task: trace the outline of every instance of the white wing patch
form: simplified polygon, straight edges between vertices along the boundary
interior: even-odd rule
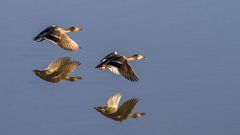
[[[103,62],[107,60],[108,59],[104,59],[100,62]]]
[[[120,73],[118,69],[118,68],[112,66],[108,69],[113,73],[119,75]]]
[[[47,38],[46,39],[52,43],[56,44],[57,46],[57,42],[54,41]]]
[[[117,61],[113,60],[114,61],[110,61],[121,65],[124,64],[120,61]]]
[[[48,34],[56,38],[60,39],[62,38],[58,36],[53,34]],[[47,40],[55,44],[59,44],[53,40],[46,38]]]
[[[61,37],[54,34],[48,34],[56,38],[61,39]]]
[[[112,96],[110,97],[109,98],[107,102],[107,106],[109,107],[112,107],[116,109],[118,108],[118,105],[122,95],[121,93],[117,93]]]

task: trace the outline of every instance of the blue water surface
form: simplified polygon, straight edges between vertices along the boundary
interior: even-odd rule
[[[240,1],[234,0],[200,0],[121,0],[117,1],[103,0],[41,0],[37,1],[27,0],[6,0],[0,2],[1,47],[0,52],[1,65],[0,70],[1,74],[0,97],[0,135],[78,135],[82,134],[89,135],[96,134],[103,135],[122,135],[126,134],[139,135],[239,135],[240,131],[240,70],[240,24],[239,7]],[[33,74],[32,69],[44,69],[53,60],[64,56],[68,56],[83,63],[72,75],[81,75],[84,79],[73,82],[66,81],[55,84],[42,80]],[[140,99],[133,111],[138,112],[146,112],[146,116],[139,119],[129,119],[121,123],[106,118],[96,111],[94,107],[106,104],[107,98],[118,91],[123,93],[121,103],[135,96]],[[131,64],[139,78],[139,82],[134,83],[106,71],[99,71],[94,68],[102,58],[112,51],[116,51],[123,55],[143,54],[147,59],[132,62]],[[53,23],[62,27],[81,26],[84,31],[69,35],[83,48],[79,51],[73,52],[66,51],[51,43],[46,41],[39,43],[32,41],[32,37],[36,36],[40,31]]]

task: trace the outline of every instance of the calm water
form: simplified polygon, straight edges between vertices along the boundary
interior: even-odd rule
[[[188,0],[130,0],[126,1],[92,0],[53,1],[45,0],[37,1],[25,0],[19,1],[9,0],[0,2],[1,45],[0,56],[1,63],[0,70],[1,74],[0,97],[0,135],[69,135],[90,134],[121,135],[125,134],[182,135],[240,135],[240,82],[240,59],[240,16],[239,1],[209,0],[196,1]],[[147,59],[131,63],[141,81],[135,83],[128,81],[122,77],[114,75],[109,72],[94,69],[102,57],[112,51],[117,51],[122,55],[131,55],[137,53],[143,54]],[[140,112],[146,112],[146,116],[137,120],[129,119],[121,123],[105,118],[92,108],[106,104],[106,99],[116,92],[123,92],[121,103],[129,98],[136,97],[140,99],[133,111]],[[33,74],[32,69],[44,69],[52,60],[64,56],[68,56],[83,63],[72,75],[80,75],[84,79],[74,82],[63,82],[55,84],[44,81]],[[82,32],[69,34],[73,39],[82,46],[82,50],[75,52],[68,52],[48,42],[37,43],[32,41],[33,37],[50,24],[56,24],[63,27],[68,27],[76,25],[84,28]]]

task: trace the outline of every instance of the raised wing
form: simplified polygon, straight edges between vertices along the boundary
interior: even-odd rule
[[[122,95],[121,93],[116,93],[116,94],[108,98],[107,105],[109,107],[111,107],[117,109],[118,107],[118,105]]]
[[[100,62],[103,62],[108,61],[116,57],[117,56],[119,56],[117,52],[115,51],[113,52],[112,52],[103,58]]]
[[[133,98],[123,103],[118,109],[117,114],[122,116],[123,119],[126,119],[131,112],[135,105],[137,104],[138,100],[137,98]]]
[[[70,57],[62,57],[60,58],[59,58],[51,62],[45,70],[48,70],[52,72],[56,71],[59,67],[69,62],[70,61]]]
[[[58,26],[53,25],[46,28],[46,29],[41,32],[35,37],[33,37],[33,40],[36,41],[40,42],[45,39],[48,34],[49,36],[49,33],[53,32],[54,28]]]
[[[65,74],[67,76],[71,74],[74,70],[76,70],[81,63],[77,61],[69,61],[69,62],[61,66],[58,71],[62,74]]]

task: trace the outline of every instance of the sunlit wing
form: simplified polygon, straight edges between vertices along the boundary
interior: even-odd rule
[[[61,39],[57,41],[57,46],[58,44],[61,48],[71,51],[76,51],[80,49],[80,48],[76,42],[71,39],[68,35],[62,32],[61,33],[60,35]]]
[[[66,74],[67,75],[71,74],[74,70],[76,70],[81,63],[77,61],[69,61],[69,62],[63,65],[58,69],[59,71],[60,72],[62,73],[60,74]]]
[[[133,98],[123,103],[118,109],[117,114],[120,115],[125,119],[126,119],[131,112],[135,105],[137,104],[138,100],[137,98]]]
[[[116,93],[116,94],[108,98],[107,105],[108,107],[112,107],[116,109],[118,108],[118,105],[122,95],[121,93]]]
[[[52,72],[56,71],[59,67],[69,62],[70,61],[70,57],[63,57],[59,58],[51,62],[46,69],[46,70],[50,70]]]

